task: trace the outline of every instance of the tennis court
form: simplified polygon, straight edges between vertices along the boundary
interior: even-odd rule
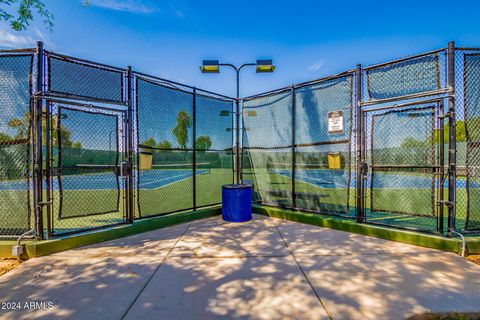
[[[66,175],[61,178],[62,190],[110,190],[118,188],[117,181],[117,176],[113,173],[96,173],[94,174],[88,174]],[[149,170],[141,172],[142,180],[138,186],[141,189],[147,189],[152,190],[164,187],[170,184],[194,177],[192,169],[170,169],[168,170]],[[0,183],[0,191],[15,190],[23,190],[25,187],[25,181],[7,181]],[[200,169],[196,171],[196,175],[201,175],[210,173],[210,170],[204,169]],[[53,179],[53,189],[58,191],[59,187],[58,179]]]
[[[375,173],[373,187],[381,189],[428,189],[432,188],[432,177],[424,174],[406,173],[407,174],[389,173],[383,173],[379,172]],[[313,170],[298,170],[295,175],[295,179],[307,183],[323,188],[346,188],[348,184],[349,178],[344,170],[312,169]],[[271,173],[280,175],[292,178],[292,172],[288,170],[272,170]],[[456,180],[456,189],[466,188],[466,180]],[[470,182],[470,187],[479,188],[480,184],[476,182]],[[355,181],[351,178],[350,187],[355,188]],[[435,179],[435,186],[439,187],[440,182],[439,179]],[[369,185],[372,177],[370,174],[366,179]],[[443,186],[448,189],[448,182],[446,179]],[[402,184],[398,185],[398,180],[402,180]],[[351,172],[353,178],[356,172]]]

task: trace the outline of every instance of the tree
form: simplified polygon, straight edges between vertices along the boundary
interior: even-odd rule
[[[424,141],[418,140],[412,137],[408,137],[404,139],[405,140],[401,143],[401,147],[404,148],[409,148],[422,147],[429,146],[429,142],[428,141]],[[431,145],[431,140],[430,143]]]
[[[54,17],[52,13],[47,10],[42,0],[0,0],[0,20],[3,20],[9,23],[12,29],[16,31],[22,31],[26,30],[34,18],[34,14],[37,14],[43,18],[43,22],[49,30],[52,30],[54,25]],[[15,12],[15,14],[11,13]]]
[[[169,141],[165,140],[164,140],[159,143],[158,142],[157,148],[162,149],[171,149],[172,147],[172,145]]]
[[[188,130],[191,126],[191,118],[190,116],[187,112],[183,111],[179,111],[176,118],[177,123],[176,127],[172,130],[173,135],[177,138],[177,141],[180,147],[180,148],[185,149],[187,148],[188,138]]]
[[[459,142],[465,142],[466,140],[466,133],[465,122],[461,120],[460,120],[456,122],[456,141]],[[449,135],[449,126],[447,122],[444,127],[444,143],[448,143]],[[435,133],[435,143],[438,144],[440,140],[440,130],[436,128]],[[471,127],[476,118],[472,118],[474,119],[469,120],[469,126]]]
[[[143,142],[142,144],[147,147],[154,148],[155,148],[157,143],[156,144],[156,140],[152,137],[148,139]]]
[[[31,118],[30,112],[26,112],[23,118],[14,118],[8,121],[7,125],[11,128],[16,130],[16,135],[11,139],[25,139],[29,138],[29,134]],[[73,142],[71,139],[71,133],[69,129],[62,125],[60,125],[60,140],[63,147],[72,147]],[[54,147],[59,147],[59,141],[58,136],[55,129],[55,132],[52,137],[52,143]],[[47,130],[46,129],[46,118],[44,117],[42,121],[42,133],[43,137],[46,137]],[[53,129],[58,127],[58,121],[56,117],[54,117],[52,122]],[[81,146],[80,142],[76,142],[76,144]],[[42,143],[45,144],[45,139]]]
[[[29,131],[30,117],[30,113],[26,112],[24,119],[16,118],[9,120],[7,124],[10,128],[12,128],[16,130],[15,138],[18,139],[23,139],[28,137]]]
[[[196,140],[196,149],[201,150],[207,150],[212,146],[212,142],[210,137],[208,136],[199,136]]]
[[[7,134],[0,132],[0,144],[8,142],[12,140],[12,137]]]
[[[81,143],[78,141],[76,142],[74,142],[71,147],[75,149],[81,149],[82,147]]]

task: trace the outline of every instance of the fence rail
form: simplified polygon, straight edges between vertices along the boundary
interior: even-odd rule
[[[214,205],[221,203],[221,185],[235,182],[237,174],[254,186],[254,202],[315,213],[334,215],[356,220],[360,223],[371,223],[442,234],[455,230],[467,233],[480,231],[480,63],[480,49],[455,47],[451,42],[448,47],[365,67],[360,66],[344,72],[243,98],[239,110],[235,98],[147,74],[48,51],[39,43],[36,48],[0,51],[0,160],[0,238],[17,237],[33,229],[37,238],[52,237],[131,222],[135,220]],[[242,137],[241,153],[237,140]]]

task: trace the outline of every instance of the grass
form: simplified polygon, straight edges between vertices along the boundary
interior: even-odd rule
[[[49,214],[55,235],[82,229],[93,228],[125,222],[124,213],[123,193],[109,190],[64,190],[64,211],[73,214],[110,211],[110,213],[63,219],[58,218],[59,207],[58,194],[55,194],[54,211]],[[424,214],[420,217],[399,213],[371,212],[370,190],[366,189],[366,219],[370,222],[435,232],[437,227],[437,217],[427,215],[431,212],[431,191],[423,189],[394,189],[374,190],[374,208],[396,210]],[[146,217],[193,208],[193,178],[189,178],[155,189],[142,189],[138,195],[141,216]],[[347,188],[324,188],[297,180],[295,191],[326,195],[317,201],[297,200],[297,206],[305,209],[338,214],[351,218],[355,217],[355,189],[351,188],[348,194]],[[27,224],[27,215],[18,214],[26,211],[25,205],[26,193],[21,191],[0,191],[0,231],[21,233],[33,226],[33,214],[31,224]],[[231,169],[216,168],[209,173],[196,176],[197,207],[221,203],[221,185],[234,182]],[[291,205],[291,199],[266,196],[265,190],[291,190],[291,178],[283,175],[269,173],[265,170],[256,169],[254,179],[251,172],[244,170],[244,179],[252,180],[264,201],[287,205]],[[459,189],[457,193],[457,226],[461,228],[464,224],[466,207],[465,202],[466,197],[465,190]],[[47,221],[48,212],[45,208],[44,221]],[[117,199],[119,195],[119,206],[117,211]],[[139,209],[135,215],[139,218]]]
[[[374,211],[372,211],[372,200],[370,189],[366,189],[366,220],[373,223],[389,225],[405,228],[410,228],[430,232],[437,232],[437,217],[432,214],[432,191],[425,189],[373,189],[373,205]],[[342,213],[342,210],[334,210],[344,208],[349,204],[349,211],[341,215],[348,217],[355,217],[355,188],[351,188],[349,194],[346,188],[324,188],[297,180],[295,184],[296,192],[304,192],[328,195],[321,199],[321,203],[315,203],[297,200],[297,207],[309,210],[315,210],[328,213]],[[252,180],[256,186],[256,190],[265,201],[287,206],[292,204],[291,199],[274,197],[269,198],[265,191],[270,190],[278,190],[291,191],[292,179],[283,175],[270,173],[265,169],[255,169],[255,177],[250,170],[244,170],[244,179]],[[464,228],[466,213],[466,191],[462,189],[457,189],[457,213],[456,222],[458,228]],[[445,207],[444,216],[444,231],[446,231],[447,211]],[[447,190],[445,190],[443,199],[447,199]],[[402,213],[402,212],[415,213],[415,215]],[[434,194],[436,202],[439,195]]]
[[[44,222],[49,216],[54,232],[58,235],[74,231],[118,224],[124,222],[124,195],[111,190],[64,190],[63,197],[63,211],[71,216],[85,213],[113,211],[109,213],[86,216],[63,218],[59,218],[59,200],[58,193],[54,194],[54,201],[53,212],[48,213],[48,209],[44,209]],[[142,217],[152,216],[180,210],[187,210],[193,208],[193,178],[188,178],[156,189],[148,190],[142,190],[138,193]],[[2,206],[0,213],[0,232],[2,228],[7,233],[21,234],[33,226],[33,213],[29,227],[26,213],[22,215],[18,212],[26,212],[26,191],[0,191],[0,202]],[[211,169],[210,173],[196,176],[197,184],[197,207],[221,203],[221,185],[233,182],[233,174],[231,169]],[[117,199],[119,195],[118,208],[117,210]],[[138,209],[135,214],[138,218]]]

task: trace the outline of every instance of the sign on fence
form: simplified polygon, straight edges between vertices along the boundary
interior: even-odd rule
[[[334,111],[328,113],[328,134],[343,134],[344,132],[344,122],[343,111]]]

